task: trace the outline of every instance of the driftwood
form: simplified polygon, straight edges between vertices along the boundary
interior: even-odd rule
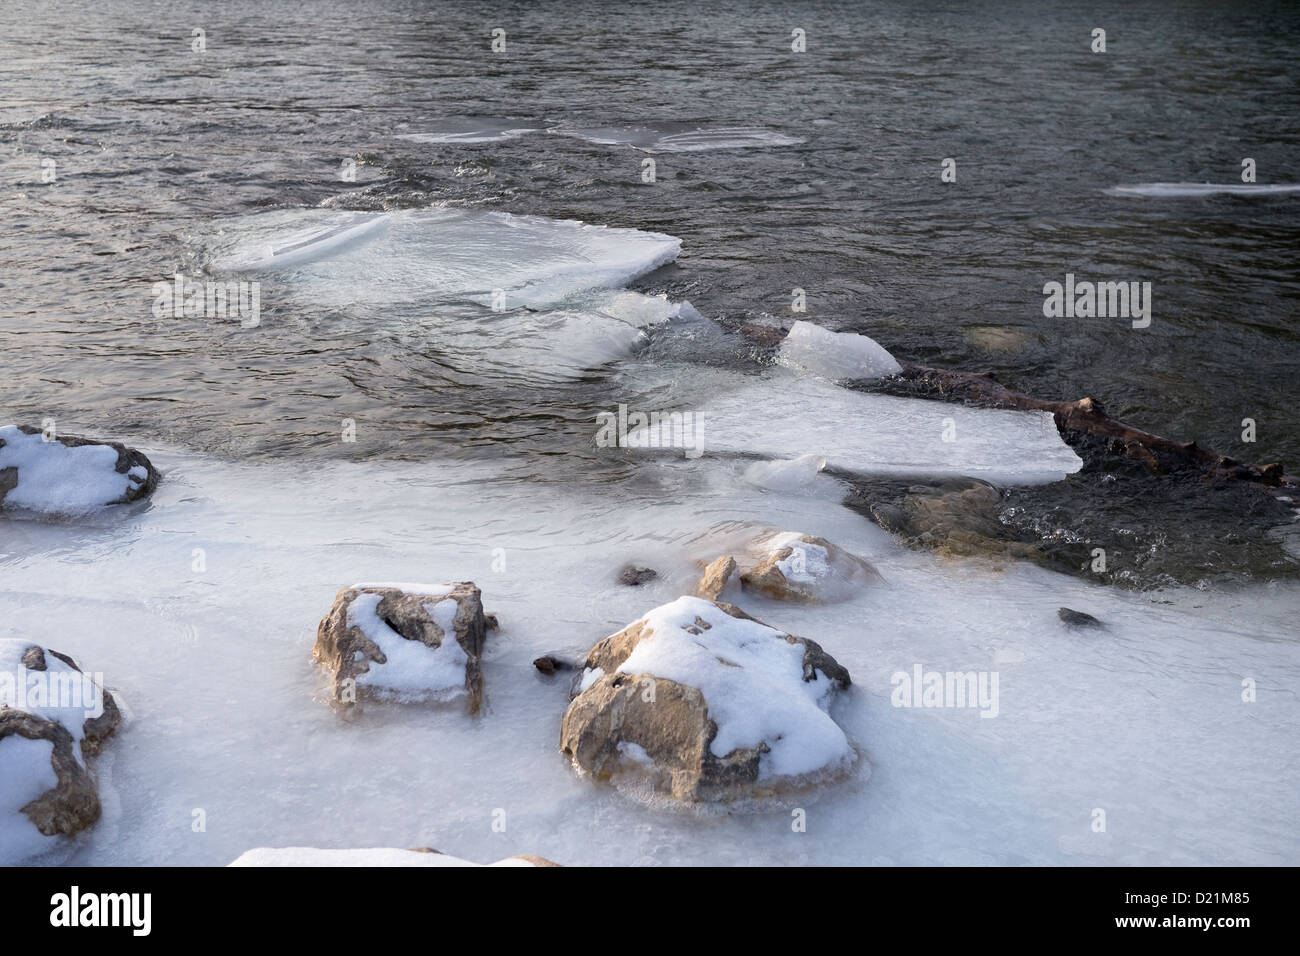
[[[1209,477],[1242,480],[1272,487],[1296,487],[1300,482],[1296,477],[1286,475],[1281,463],[1249,464],[1198,446],[1195,441],[1177,442],[1141,430],[1109,416],[1098,400],[1088,397],[1073,401],[1046,401],[1013,391],[1000,384],[991,374],[936,369],[917,365],[904,365],[903,370],[888,382],[901,384],[906,393],[993,407],[1047,411],[1051,413],[1064,440],[1081,452],[1094,449],[1137,461],[1154,473],[1165,474],[1194,469]],[[1105,448],[1096,449],[1099,440]],[[1093,457],[1084,453],[1085,462]],[[886,390],[901,390],[887,385]]]

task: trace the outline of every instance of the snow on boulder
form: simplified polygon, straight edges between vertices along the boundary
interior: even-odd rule
[[[324,849],[305,847],[285,847],[281,848],[258,848],[247,851],[230,863],[228,867],[471,867],[484,866],[507,867],[556,867],[560,865],[541,857],[528,855],[516,855],[488,864],[480,864],[444,854],[439,851],[427,848],[398,849],[388,848]]]
[[[75,834],[98,821],[101,809],[95,781],[87,766],[86,758],[98,754],[105,740],[114,732],[121,719],[117,704],[98,679],[82,672],[72,658],[25,640],[0,638],[0,860],[9,862],[47,850],[49,837]]]
[[[359,693],[405,701],[446,700],[467,695],[470,713],[477,712],[482,696],[481,655],[488,627],[479,589],[471,581],[451,584],[356,584],[339,592],[328,615],[320,623],[313,654],[332,674],[334,699],[345,704],[355,704]]]
[[[849,599],[860,592],[863,587],[880,583],[883,579],[870,563],[820,537],[796,532],[780,532],[759,540],[760,556],[755,564],[742,572],[740,577],[742,588],[778,600],[812,602],[832,602]]]
[[[38,427],[9,425],[0,427],[0,510],[19,510],[55,514],[83,514],[108,505],[131,502],[152,494],[161,476],[144,454],[116,442],[105,442],[69,436],[48,437]]]
[[[850,380],[875,379],[898,373],[902,367],[888,351],[869,337],[853,333],[841,333],[830,331],[807,321],[796,321],[780,346],[778,357],[781,364],[802,369],[830,380]]]
[[[844,733],[827,712],[833,694],[850,686],[850,674],[816,643],[780,632],[729,604],[684,596],[658,608],[595,646],[589,653],[562,724],[561,749],[579,769],[601,780],[628,773],[648,779],[654,787],[684,801],[718,801],[769,794],[784,783],[796,783],[847,766],[855,756]]]

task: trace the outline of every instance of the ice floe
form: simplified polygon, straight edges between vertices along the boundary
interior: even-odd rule
[[[801,144],[803,139],[760,127],[739,126],[725,127],[693,127],[687,124],[672,124],[655,128],[641,127],[568,128],[562,127],[550,130],[553,134],[577,137],[598,145],[627,145],[647,152],[670,153],[762,147],[777,147]]]
[[[702,402],[688,427],[684,419],[661,419],[660,424],[629,431],[627,447],[645,449],[702,449],[704,454],[751,454],[786,459],[810,455],[824,456],[829,467],[862,474],[972,476],[1000,485],[1027,485],[1056,481],[1081,469],[1082,461],[1060,437],[1051,414],[1047,412],[988,409],[854,391],[818,379],[785,373],[749,380]]]
[[[831,380],[851,380],[874,379],[897,373],[902,368],[889,352],[869,337],[853,333],[834,332],[805,321],[796,321],[782,342],[778,353],[780,363],[802,369]]]
[[[543,307],[581,291],[596,288],[616,288],[676,258],[681,246],[677,237],[631,229],[590,225],[575,221],[451,207],[364,214],[327,209],[283,210],[250,216],[228,225],[208,249],[214,272],[289,268],[291,285],[320,304],[344,307],[357,303],[371,307],[406,302],[471,301],[490,308]]]
[[[421,131],[397,134],[396,138],[420,143],[435,144],[464,144],[473,145],[500,142],[517,138],[532,132],[540,132],[544,127],[529,125],[521,121],[486,117],[456,116],[418,122]]]
[[[1257,184],[1235,183],[1220,184],[1200,183],[1149,183],[1114,186],[1109,192],[1119,195],[1133,195],[1153,197],[1191,197],[1217,195],[1259,196],[1300,193],[1300,184]]]

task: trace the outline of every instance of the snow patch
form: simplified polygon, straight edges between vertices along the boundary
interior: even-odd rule
[[[468,656],[456,639],[452,623],[458,608],[457,602],[448,598],[435,604],[427,603],[424,608],[443,631],[443,639],[440,647],[432,648],[419,641],[406,639],[390,627],[376,612],[383,595],[364,593],[357,596],[348,607],[348,625],[360,628],[364,635],[377,645],[387,659],[384,665],[371,661],[368,671],[358,676],[357,683],[405,699],[448,699],[466,693],[465,680]]]

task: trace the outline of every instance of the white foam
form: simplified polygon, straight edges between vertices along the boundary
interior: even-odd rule
[[[779,361],[794,368],[806,370],[830,380],[864,380],[880,378],[901,371],[901,366],[889,352],[869,337],[853,333],[837,333],[805,321],[796,321],[781,344],[779,351]]]
[[[1300,192],[1300,184],[1255,184],[1235,183],[1221,184],[1199,183],[1147,183],[1115,186],[1110,190],[1113,194],[1155,197],[1194,197],[1220,194],[1246,196],[1262,196],[1295,193]]]
[[[118,452],[109,446],[92,444],[70,447],[57,441],[45,441],[42,433],[26,434],[15,425],[0,427],[0,469],[17,468],[18,482],[0,502],[0,509],[16,509],[50,514],[73,515],[85,514],[122,500],[128,493],[143,484],[148,474],[141,468],[133,468],[124,474],[116,471]]]

